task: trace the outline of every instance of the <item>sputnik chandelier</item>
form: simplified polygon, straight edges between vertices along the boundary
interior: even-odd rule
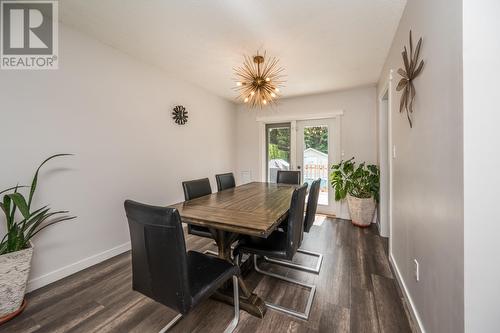
[[[235,90],[239,93],[239,99],[251,107],[255,107],[259,106],[261,108],[267,105],[276,103],[276,99],[279,97],[280,89],[285,81],[283,73],[284,69],[278,65],[278,58],[266,59],[265,51],[263,56],[258,54],[253,57],[245,56],[243,65],[234,69],[237,81]]]

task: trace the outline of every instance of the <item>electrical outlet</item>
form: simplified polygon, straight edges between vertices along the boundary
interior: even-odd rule
[[[392,153],[393,157],[393,159],[396,159],[396,145],[393,145]]]
[[[417,282],[419,281],[419,264],[417,260],[415,259],[413,260],[414,264],[414,277]]]

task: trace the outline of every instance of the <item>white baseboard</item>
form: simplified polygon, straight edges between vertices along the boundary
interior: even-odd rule
[[[27,288],[27,292],[35,290],[63,278],[108,259],[127,251],[131,249],[131,243],[128,242],[83,259],[43,275],[35,278],[28,281]]]
[[[420,333],[426,333],[423,324],[417,311],[415,305],[409,292],[407,288],[398,266],[391,252],[389,256],[389,261],[392,267],[396,274],[396,278],[403,292],[403,294],[409,306],[410,313],[413,318],[413,320],[417,325],[416,329],[418,329]]]

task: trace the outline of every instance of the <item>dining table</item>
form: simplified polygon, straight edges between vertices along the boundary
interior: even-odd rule
[[[249,236],[267,238],[287,217],[293,192],[297,185],[281,184],[261,182],[253,182],[169,206],[178,210],[183,223],[206,227],[209,229],[218,247],[218,257],[233,263],[231,246],[243,236]],[[239,279],[240,295],[240,307],[252,315],[262,318],[265,314],[267,309],[265,302],[245,285],[244,279],[240,275]],[[231,304],[233,303],[232,291],[226,286],[218,291],[213,297],[218,300]]]

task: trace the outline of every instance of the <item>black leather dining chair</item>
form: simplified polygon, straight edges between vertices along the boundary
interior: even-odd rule
[[[307,320],[309,315],[314,297],[316,286],[304,283],[294,279],[274,273],[268,272],[263,270],[258,267],[257,256],[264,256],[268,258],[291,260],[294,256],[301,244],[303,236],[304,220],[304,210],[305,198],[307,190],[307,183],[294,190],[292,197],[287,221],[288,225],[286,232],[274,232],[267,238],[244,237],[235,248],[234,253],[237,263],[242,255],[246,253],[253,256],[253,262],[255,270],[260,273],[308,288],[310,291],[305,311],[301,312],[274,304],[266,302],[266,304],[269,308]]]
[[[216,176],[215,175],[217,184],[218,191],[221,191],[227,189],[236,187],[235,186],[235,179],[233,173],[226,173],[222,174],[218,174]]]
[[[200,179],[192,180],[182,182],[184,192],[184,196],[186,201],[198,198],[212,193],[210,182],[208,178],[204,178]],[[187,228],[188,234],[192,234],[198,236],[209,238],[214,238],[209,230],[209,229],[204,227],[188,224]]]
[[[132,270],[132,289],[180,313],[160,331],[165,332],[170,328],[199,303],[211,295],[228,280],[232,278],[234,291],[234,318],[224,332],[232,332],[237,326],[239,319],[239,303],[238,282],[239,268],[224,260],[192,251],[186,252],[184,235],[178,211],[172,208],[151,206],[128,200],[124,204],[128,222],[131,240]]]
[[[321,181],[320,177],[312,182],[310,187],[309,192],[304,220],[304,232],[308,233],[312,227],[314,223],[318,203]],[[290,261],[286,261],[265,257],[264,256],[265,260],[271,262],[285,266],[298,269],[303,271],[310,272],[318,274],[320,273],[323,256],[321,253],[305,250],[300,248],[296,251],[304,254],[313,256],[318,258],[315,266],[312,267],[296,264]]]
[[[301,178],[300,171],[294,171],[278,170],[277,173],[277,183],[287,184],[298,185],[301,183]]]
[[[312,227],[314,222],[317,209],[318,202],[321,183],[321,177],[312,182],[310,187],[309,192],[306,210],[304,221],[304,231],[308,233]]]

